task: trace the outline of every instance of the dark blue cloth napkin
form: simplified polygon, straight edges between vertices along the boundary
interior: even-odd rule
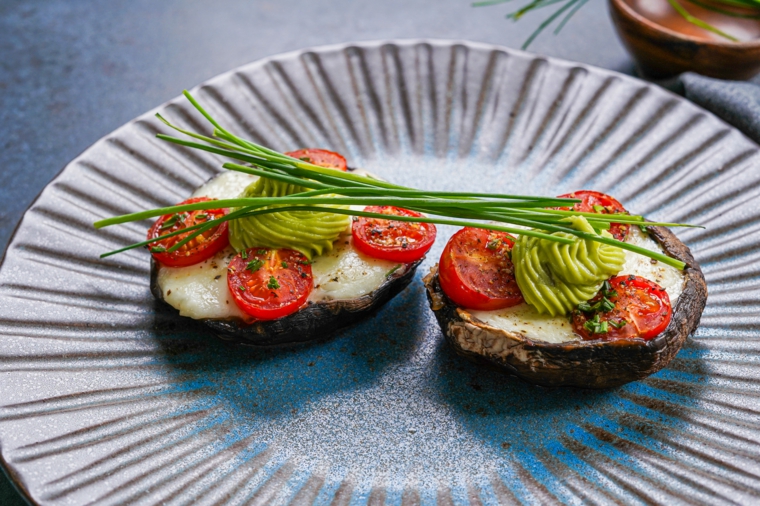
[[[760,84],[749,82],[726,81],[707,77],[692,73],[684,73],[679,80],[679,85],[676,90],[692,102],[710,111],[739,130],[760,145]]]

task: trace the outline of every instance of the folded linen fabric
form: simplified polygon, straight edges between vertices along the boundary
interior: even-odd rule
[[[678,91],[688,99],[698,105],[712,112],[723,120],[737,128],[754,141],[760,144],[760,84],[752,82],[727,81],[706,77],[692,73],[686,73],[680,76]]]

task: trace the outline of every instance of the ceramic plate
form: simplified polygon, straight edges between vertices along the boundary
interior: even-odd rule
[[[749,503],[760,499],[760,182],[758,146],[706,112],[661,89],[612,72],[473,42],[408,41],[344,45],[300,51],[249,64],[197,87],[195,94],[231,131],[282,151],[316,145],[344,153],[352,165],[364,167],[390,180],[419,187],[554,195],[588,187],[616,195],[631,210],[651,218],[703,224],[706,228],[678,232],[703,266],[711,294],[699,328],[669,367],[648,379],[608,391],[549,390],[479,368],[455,356],[445,345],[425,299],[419,273],[413,284],[372,318],[321,343],[295,349],[260,351],[226,345],[153,301],[148,288],[148,254],[140,249],[101,261],[97,255],[143,238],[146,222],[95,231],[90,224],[100,218],[178,202],[219,170],[222,160],[155,140],[155,133],[164,129],[150,112],[100,140],[67,166],[24,216],[0,270],[0,444],[6,468],[30,502],[44,504],[335,504],[658,503]],[[157,109],[180,124],[206,128],[183,98]],[[433,264],[451,230],[441,228],[441,238],[420,272]]]

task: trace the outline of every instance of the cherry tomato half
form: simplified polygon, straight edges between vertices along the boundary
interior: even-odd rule
[[[152,243],[149,247],[154,259],[166,266],[175,267],[188,266],[205,260],[227,247],[229,243],[227,221],[198,236],[175,251],[167,252],[171,247],[192,233],[181,234]],[[212,209],[183,212],[161,216],[149,230],[147,236],[148,240],[195,225],[203,223],[222,217],[227,213],[227,209]],[[205,197],[187,199],[179,205],[196,203],[213,200]]]
[[[445,247],[439,263],[439,282],[444,293],[457,305],[466,308],[478,310],[494,310],[513,306],[523,302],[523,297],[515,279],[514,268],[510,255],[515,239],[507,233],[467,227],[454,234]]]
[[[271,320],[283,317],[295,312],[305,305],[313,287],[313,277],[310,263],[304,255],[296,251],[287,249],[250,248],[237,254],[229,263],[227,279],[229,290],[235,302],[241,310],[259,320]]]
[[[362,217],[356,217],[352,224],[352,233],[355,246],[364,253],[375,258],[405,263],[413,262],[422,258],[432,246],[437,232],[435,225],[428,223],[418,223]],[[398,216],[422,217],[421,213],[391,206],[368,206],[363,211]]]
[[[671,320],[672,308],[667,292],[657,284],[642,277],[625,275],[614,277],[609,280],[610,290],[605,298],[615,307],[608,310],[598,308],[592,311],[573,310],[573,330],[587,340],[594,340],[598,339],[609,340],[627,339],[639,337],[648,340],[655,337],[665,330]],[[592,307],[604,300],[604,290],[587,303]],[[606,322],[606,332],[598,332],[599,328],[596,323]]]
[[[600,192],[587,190],[586,189],[558,196],[561,198],[569,198],[580,199],[583,201],[575,204],[572,209],[576,211],[591,213],[610,214],[627,214],[627,212],[620,202],[614,198],[606,194]],[[627,224],[611,223],[609,231],[615,239],[623,241],[628,234],[630,226]],[[570,208],[557,208],[561,210],[570,210]]]
[[[347,171],[347,160],[341,155],[331,151],[320,149],[312,148],[310,149],[302,149],[295,151],[284,153],[288,156],[302,160],[312,164],[327,168],[332,168],[344,171]]]

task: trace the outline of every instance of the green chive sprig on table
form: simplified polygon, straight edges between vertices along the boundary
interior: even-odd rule
[[[671,7],[689,23],[716,34],[730,41],[738,42],[738,39],[691,14],[683,4],[691,4],[732,17],[750,19],[760,19],[760,0],[667,0]],[[530,0],[527,4],[520,8],[507,14],[507,18],[518,21],[527,13],[558,4],[558,8],[541,23],[522,45],[522,49],[527,49],[537,36],[553,23],[559,21],[553,33],[558,34],[567,23],[588,0]],[[491,6],[509,2],[513,0],[484,0],[471,3],[475,7]],[[741,10],[728,10],[732,8]]]
[[[683,262],[663,254],[607,237],[575,230],[565,219],[572,216],[584,216],[596,230],[608,229],[611,222],[638,226],[692,226],[683,224],[647,222],[642,216],[623,214],[602,214],[550,209],[554,207],[570,207],[580,200],[549,197],[466,192],[425,191],[393,184],[370,177],[318,166],[283,154],[234,135],[217,123],[186,90],[183,94],[214,127],[213,138],[176,127],[157,113],[159,119],[173,129],[204,143],[200,143],[161,134],[157,138],[180,145],[224,156],[248,164],[224,163],[225,168],[304,187],[305,192],[279,197],[251,197],[207,201],[148,210],[101,220],[93,225],[98,228],[190,211],[227,208],[235,209],[227,215],[100,255],[105,257],[182,234],[189,234],[167,250],[173,252],[201,234],[226,221],[287,211],[316,211],[389,220],[389,215],[334,207],[339,206],[394,206],[412,210],[429,215],[424,217],[392,216],[393,221],[421,222],[464,227],[475,227],[541,238],[562,243],[573,243],[572,239],[551,234],[558,232],[615,246],[643,255],[680,269],[686,267]]]

